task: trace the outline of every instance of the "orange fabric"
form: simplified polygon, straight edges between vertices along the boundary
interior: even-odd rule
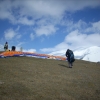
[[[19,54],[36,54],[38,56],[42,56],[53,57],[57,59],[66,60],[66,57],[59,56],[55,56],[44,54],[32,53],[27,52],[15,51],[6,51],[2,53],[1,54],[1,55],[6,56],[13,56]]]
[[[6,51],[0,54],[3,54],[1,55],[8,56],[12,56],[16,54],[24,54],[22,52],[16,51]]]

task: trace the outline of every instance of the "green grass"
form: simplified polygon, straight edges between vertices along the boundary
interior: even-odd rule
[[[100,65],[99,63],[95,63],[84,61],[76,60],[74,64],[73,68],[68,68],[67,61],[63,61],[53,60],[43,59],[27,57],[11,57],[9,58],[0,58],[0,100],[100,100]]]

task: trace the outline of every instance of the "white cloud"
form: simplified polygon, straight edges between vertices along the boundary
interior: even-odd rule
[[[19,34],[18,34],[16,37],[16,39],[19,39],[23,36]]]
[[[63,42],[58,44],[54,47],[52,48],[46,48],[40,49],[40,51],[45,52],[46,54],[46,52],[52,54],[54,53],[55,55],[55,52],[58,54],[62,52],[62,51],[66,51],[66,48],[69,48],[69,45],[67,43]],[[60,51],[60,52],[59,53],[59,51]],[[51,53],[51,52],[52,52],[53,53]]]
[[[82,30],[87,30],[85,29],[89,28],[89,24],[90,24],[92,23],[87,24],[89,23],[87,23],[80,19],[79,21],[75,22],[74,22],[71,20],[62,20],[61,25],[66,27],[66,31],[69,32],[70,32],[77,29],[81,31]]]
[[[16,51],[21,51],[21,47],[23,52],[28,52],[32,53],[36,52],[36,49],[31,48],[33,49],[27,49],[23,48],[23,44],[27,43],[25,42],[21,42],[17,44],[16,47]]]
[[[17,47],[21,47],[23,43],[24,44],[26,43],[24,42],[19,42],[21,43],[17,44]]]
[[[55,0],[19,0],[21,1],[17,0],[1,0],[0,3],[0,19],[6,19],[10,20],[11,23],[16,24],[20,23],[26,25],[34,25],[36,19],[45,18],[47,17],[54,20],[55,19],[60,19],[62,18],[64,13],[66,12],[64,11],[73,12],[74,12],[78,10],[84,9],[86,7],[93,7],[100,6],[100,0],[94,0],[90,1],[92,0],[85,1],[79,0],[81,1],[77,0],[57,0],[59,1]]]
[[[57,16],[55,17],[61,16],[64,12],[65,11],[76,11],[82,9],[84,9],[86,7],[95,7],[100,5],[100,0],[97,0],[93,1],[95,0],[90,1],[92,0],[85,1],[79,0],[81,1],[77,0],[57,0],[59,1],[55,0],[37,0],[39,1],[35,0],[31,0],[29,1],[25,1],[23,4],[24,7],[23,12],[26,14],[30,14],[30,15],[34,14],[34,11],[36,15],[35,16],[37,15],[40,16],[38,15],[43,16],[54,16],[52,17]]]
[[[39,50],[46,53],[47,52],[57,51],[56,50],[55,48],[42,48],[44,49],[41,49]]]
[[[21,47],[23,52],[28,52],[32,53],[36,52],[36,49],[31,48],[33,49],[26,49],[22,47],[24,46],[21,46],[27,42],[21,42],[17,44],[16,47],[16,51],[21,51]]]
[[[69,49],[67,48],[74,49],[80,47],[86,47],[93,46],[97,45],[95,46],[100,46],[100,30],[98,33],[99,28],[100,27],[98,27],[100,23],[98,22],[100,21],[92,23],[91,22],[91,26],[89,22],[89,25],[82,21],[80,22],[78,22],[74,24],[72,22],[67,28],[70,26],[70,33],[67,35],[66,36],[64,40],[65,41],[63,41],[55,46],[56,47],[51,48],[47,48],[39,49],[43,52],[51,52],[63,50]],[[88,32],[85,30],[89,29]],[[82,28],[85,27],[84,29]],[[94,30],[95,28],[95,31],[92,30]],[[91,32],[92,31],[92,34]]]
[[[47,36],[56,32],[57,28],[52,25],[48,25],[44,26],[41,26],[33,30],[35,31],[37,36],[46,35]]]
[[[20,39],[21,38],[21,34],[20,34],[16,31],[15,31],[11,28],[9,29],[8,29],[4,32],[4,36],[6,40],[10,40],[15,39],[13,38]]]
[[[34,34],[32,32],[30,35],[31,40],[34,40]]]
[[[21,51],[21,47],[16,46],[16,51]]]
[[[77,44],[77,45],[81,43],[79,42],[83,40],[83,38],[86,38],[86,34],[83,34],[78,31],[79,30],[74,30],[76,31],[73,31],[66,36],[65,38],[65,42],[70,44],[74,43],[72,44]],[[83,41],[83,43],[84,43],[84,42]]]
[[[10,40],[15,37],[16,33],[13,29],[9,29],[5,31],[5,38],[6,40]]]
[[[31,49],[25,50],[24,48],[23,52],[29,52],[33,53],[36,52],[36,49]]]
[[[32,20],[30,20],[26,17],[23,17],[19,18],[17,23],[20,23],[24,25],[34,25],[34,21]]]
[[[3,51],[4,49],[4,47],[1,43],[0,45],[0,51]]]
[[[100,24],[100,21],[92,23],[90,23],[91,26],[87,28],[86,28],[85,32],[93,32],[91,33],[95,32],[100,33],[100,26],[99,28]]]
[[[20,27],[19,25],[16,30],[17,31],[19,31]]]
[[[7,0],[5,1],[0,1],[0,19],[8,19],[12,17],[11,13],[10,12],[11,5],[10,4],[11,2]],[[6,6],[5,7],[5,5],[6,5]]]
[[[100,21],[99,21],[97,22],[96,22],[92,24],[93,28],[96,28],[94,29],[100,32]]]
[[[26,0],[23,4],[22,2],[23,9],[20,10],[23,12],[22,15],[26,15],[33,16],[36,18],[40,18],[44,16],[51,16],[55,17],[56,16],[57,18],[58,15],[62,15],[62,14],[64,10],[63,11],[64,7],[63,9],[64,6],[60,7],[60,4],[58,3],[54,0],[50,1],[46,0],[37,0],[39,1],[35,0],[31,0],[27,1]]]
[[[96,33],[90,34],[85,34],[81,33],[77,30],[73,31],[66,36],[65,41],[68,45],[69,42],[71,45],[72,46],[76,46],[72,48],[83,46],[88,46],[95,45],[99,45],[100,41],[100,34]]]
[[[75,11],[84,9],[85,7],[89,7],[93,8],[97,6],[100,6],[100,0],[91,0],[93,1],[89,0],[87,1],[79,0],[81,1],[77,0],[72,0],[68,1],[70,0],[64,0],[67,2],[64,4],[67,4],[67,10],[70,11]]]

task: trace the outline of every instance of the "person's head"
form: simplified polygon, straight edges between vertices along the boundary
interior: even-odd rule
[[[69,49],[66,50],[69,51]]]
[[[8,43],[7,41],[6,44]]]

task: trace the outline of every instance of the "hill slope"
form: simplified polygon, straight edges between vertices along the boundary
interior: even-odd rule
[[[62,61],[54,60],[43,59],[28,57],[12,57],[8,58],[4,58],[0,59],[0,99],[3,100],[48,100],[99,100],[100,98],[100,64],[98,63],[93,63],[84,61],[76,60],[74,64],[73,68],[68,68],[67,63],[66,61]]]

